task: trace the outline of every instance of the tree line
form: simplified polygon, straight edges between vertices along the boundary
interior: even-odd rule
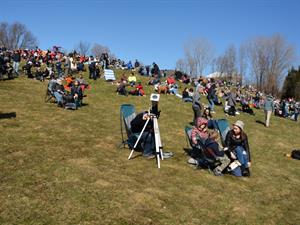
[[[275,34],[271,36],[256,37],[243,42],[238,48],[234,45],[230,45],[225,51],[224,53],[218,56],[214,56],[214,49],[213,44],[204,38],[200,38],[191,40],[184,45],[184,57],[176,62],[176,69],[195,77],[202,76],[204,71],[208,71],[209,69],[225,79],[234,82],[247,80],[249,82],[254,83],[259,90],[274,94],[279,94],[285,76],[296,58],[295,48],[280,34]]]

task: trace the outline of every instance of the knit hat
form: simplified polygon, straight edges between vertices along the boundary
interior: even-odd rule
[[[237,121],[232,125],[237,126],[242,130],[244,129],[244,122],[240,120]]]
[[[196,123],[197,127],[199,127],[204,124],[207,125],[208,122],[207,119],[206,119],[202,117],[198,117]]]

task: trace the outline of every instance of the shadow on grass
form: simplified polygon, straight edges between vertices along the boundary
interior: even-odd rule
[[[256,120],[256,123],[261,124],[265,126],[265,123],[259,120]]]
[[[16,112],[4,113],[0,112],[0,119],[7,119],[16,118]]]

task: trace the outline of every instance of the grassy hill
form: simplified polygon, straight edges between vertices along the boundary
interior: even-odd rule
[[[193,114],[190,103],[182,103],[176,96],[162,95],[159,107],[162,111],[159,121],[162,141],[165,149],[176,153],[174,158],[163,161],[159,171],[156,167],[155,160],[148,160],[138,157],[132,160],[126,160],[130,151],[117,148],[121,140],[120,129],[119,108],[122,103],[133,103],[139,111],[146,110],[150,105],[149,98],[152,88],[146,88],[147,97],[125,97],[116,95],[114,86],[102,80],[91,82],[92,89],[86,92],[87,96],[84,100],[87,105],[76,111],[70,111],[59,108],[54,104],[44,103],[44,96],[47,84],[22,77],[11,81],[0,82],[0,109],[2,113],[17,112],[17,119],[0,119],[0,224],[154,224],[250,224],[291,224],[295,225],[300,223],[300,162],[282,156],[295,148],[300,148],[300,128],[299,123],[275,117],[271,117],[271,128],[268,129],[254,121],[263,119],[262,111],[257,111],[255,117],[243,113],[237,117],[245,122],[245,129],[249,139],[253,162],[251,178],[238,178],[228,175],[221,177],[215,177],[205,170],[195,170],[186,164],[187,158],[182,148],[187,147],[183,127],[192,120]],[[215,118],[226,118],[221,108],[217,106]],[[231,123],[236,119],[229,117]]]

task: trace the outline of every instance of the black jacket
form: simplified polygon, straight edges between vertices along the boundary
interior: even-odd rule
[[[225,146],[229,148],[227,149],[231,152],[235,150],[234,149],[238,146],[240,146],[244,148],[247,153],[247,154],[249,158],[249,162],[251,162],[251,158],[249,146],[248,141],[247,135],[244,133],[239,140],[234,137],[234,133],[233,130],[231,130],[227,133],[225,141]]]
[[[21,61],[21,57],[20,53],[15,53],[12,58],[13,58],[13,61],[16,62],[20,62]]]
[[[143,115],[147,112],[142,112],[144,113],[139,113],[131,122],[131,131],[134,133],[140,133],[142,130],[147,120],[143,120]],[[153,122],[151,121],[149,121],[146,128],[145,129],[146,132],[150,132],[152,130],[153,126]]]

